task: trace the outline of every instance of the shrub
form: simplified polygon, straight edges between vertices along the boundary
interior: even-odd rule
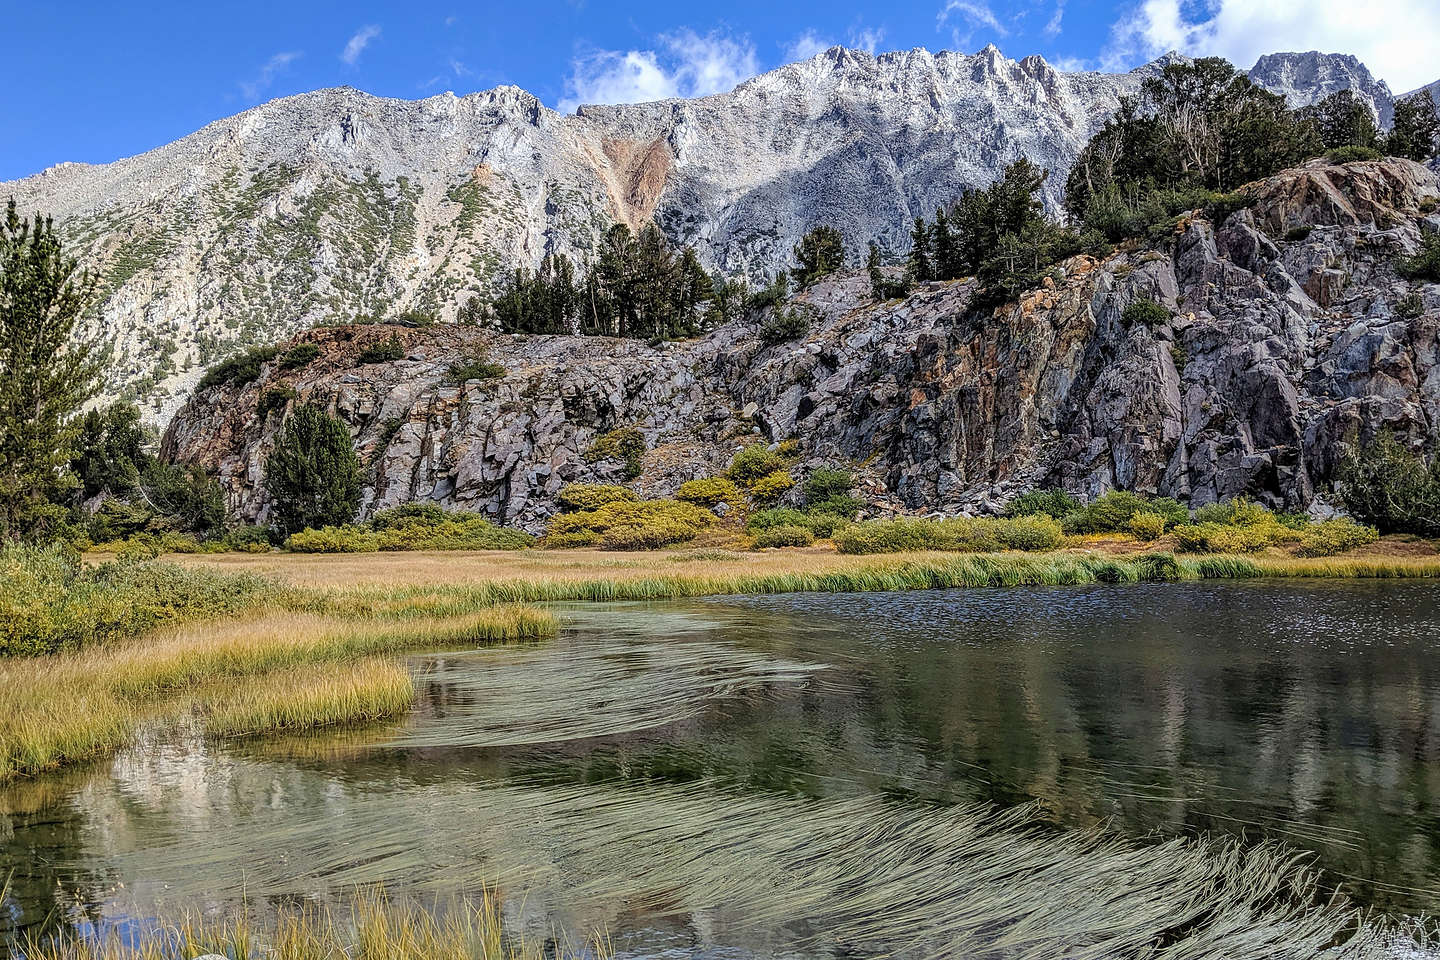
[[[900,519],[871,521],[848,526],[836,532],[833,538],[838,550],[843,553],[878,553],[914,550],[937,550],[975,552],[991,552],[1007,549],[1038,551],[1056,549],[1063,539],[1063,531],[1058,521],[1051,517],[1038,515],[1008,519],[957,517],[935,520]]]
[[[253,347],[223,360],[208,369],[198,383],[196,389],[201,390],[224,384],[228,384],[239,387],[247,385],[259,379],[263,364],[275,358],[278,352],[277,347]]]
[[[595,463],[607,460],[619,460],[625,464],[624,476],[628,480],[638,477],[642,471],[642,458],[647,449],[643,436],[639,430],[633,427],[623,427],[612,431],[598,438],[582,455],[587,462]]]
[[[1058,520],[1045,515],[1032,516],[993,521],[996,536],[1002,545],[1009,549],[1025,551],[1044,551],[1056,549],[1063,540],[1063,529]]]
[[[716,520],[711,513],[692,504],[673,500],[633,501],[616,500],[606,503],[596,509],[558,514],[550,519],[544,544],[550,547],[598,545],[603,549],[652,549],[691,540]]]
[[[749,491],[752,498],[758,503],[773,503],[794,487],[795,482],[786,469],[780,469],[762,477],[750,485]]]
[[[357,364],[364,365],[391,362],[403,359],[406,352],[403,344],[393,332],[386,340],[374,342],[363,348],[357,357]]]
[[[838,552],[848,554],[869,554],[920,550],[926,548],[927,539],[920,521],[908,519],[876,520],[852,525],[836,532],[833,539]]]
[[[456,362],[447,369],[446,381],[455,385],[463,385],[471,380],[480,381],[503,378],[507,372],[503,365],[490,362],[483,358]]]
[[[774,345],[798,339],[806,334],[810,327],[810,321],[806,316],[794,308],[782,309],[777,307],[771,316],[761,324],[758,334],[761,341],[767,345]]]
[[[1349,446],[1337,472],[1337,487],[1348,512],[1360,521],[1374,525],[1381,532],[1410,533],[1428,537],[1440,537],[1440,457],[1428,465],[1417,455],[1412,453],[1386,431],[1369,444]]]
[[[279,368],[287,370],[303,367],[314,361],[321,354],[318,346],[312,343],[301,343],[290,348],[280,355],[279,362]]]
[[[1356,145],[1345,145],[1329,151],[1326,155],[1328,160],[1333,163],[1340,164],[1361,161],[1373,161],[1381,158],[1379,151],[1371,147]]]
[[[1422,315],[1424,308],[1423,299],[1419,292],[1411,292],[1396,303],[1395,314],[1403,319],[1415,319]]]
[[[807,526],[810,518],[805,512],[791,508],[769,508],[756,511],[750,515],[746,522],[745,529],[752,534],[774,527],[783,526]]]
[[[754,443],[744,448],[736,453],[727,472],[729,478],[742,486],[748,488],[760,479],[786,467],[786,459],[782,454],[769,448],[765,443]]]
[[[271,500],[277,527],[286,532],[349,523],[358,509],[361,484],[361,468],[347,427],[338,419],[311,405],[302,405],[288,418],[266,463],[264,483]]]
[[[735,505],[743,503],[744,497],[739,488],[733,481],[725,477],[712,477],[687,481],[681,485],[675,496],[677,500],[711,508],[720,503]]]
[[[382,551],[448,550],[506,550],[523,549],[533,545],[533,538],[521,531],[499,526],[480,514],[461,511],[446,511],[433,504],[412,504],[377,513],[371,524],[378,537],[378,548]]]
[[[316,529],[305,529],[291,534],[284,543],[284,549],[298,553],[368,553],[379,551],[380,539],[376,534],[353,525],[346,524],[339,526],[326,526]]]
[[[1215,523],[1236,526],[1261,526],[1276,523],[1275,515],[1265,507],[1241,497],[1215,503],[1200,507],[1194,512],[1194,524]]]
[[[853,516],[845,517],[837,513],[817,509],[806,513],[806,525],[817,539],[831,539],[837,530],[847,527],[853,520]]]
[[[1169,310],[1159,303],[1146,299],[1138,299],[1127,305],[1122,314],[1122,320],[1126,325],[1152,327],[1162,325],[1170,320],[1171,314]]]
[[[1166,520],[1164,516],[1154,512],[1144,511],[1132,515],[1127,525],[1130,533],[1138,540],[1144,542],[1151,542],[1157,540],[1165,531]]]
[[[842,495],[833,495],[821,500],[808,504],[808,511],[813,515],[829,514],[846,521],[853,521],[858,513],[862,505],[858,499],[848,494]]]
[[[562,510],[569,512],[580,511],[594,511],[608,504],[618,502],[633,502],[639,500],[635,492],[623,486],[608,484],[577,483],[568,485],[561,489],[557,497]]]
[[[1188,522],[1189,514],[1185,507],[1171,498],[1148,499],[1132,492],[1124,491],[1111,491],[1066,517],[1064,521],[1066,533],[1102,533],[1127,531],[1130,518],[1140,512],[1160,513],[1164,518],[1167,528]]]
[[[297,395],[293,387],[285,385],[264,390],[257,404],[256,417],[263,422],[271,412],[284,409]]]
[[[1304,557],[1318,557],[1336,555],[1378,541],[1378,532],[1374,527],[1360,524],[1349,518],[1341,517],[1311,525],[1301,538],[1298,553]]]
[[[36,547],[0,545],[0,655],[42,654],[141,634],[165,622],[232,613],[268,597],[275,588],[271,582],[254,576],[223,575],[156,562],[113,562],[86,567],[76,552],[65,546]]]
[[[226,531],[223,541],[228,549],[239,552],[254,553],[266,553],[272,548],[268,529],[261,526],[239,526]]]
[[[809,546],[815,541],[815,535],[808,527],[802,526],[782,525],[770,527],[758,532],[753,539],[753,543],[756,548],[771,548]]]
[[[1056,519],[1061,519],[1081,508],[1080,502],[1061,489],[1030,490],[1012,500],[1005,508],[1004,515],[1011,517],[1041,515],[1046,515]]]
[[[854,477],[849,471],[831,467],[820,467],[810,472],[803,485],[803,498],[807,506],[813,506],[830,498],[849,496],[855,485]]]
[[[1177,526],[1172,531],[1181,550],[1188,552],[1227,553],[1249,553],[1259,551],[1272,544],[1272,528],[1265,526],[1240,526],[1210,522]]]
[[[1402,277],[1412,280],[1430,283],[1440,283],[1440,233],[1432,233],[1425,236],[1418,251],[1413,256],[1401,258],[1397,263],[1397,271]]]

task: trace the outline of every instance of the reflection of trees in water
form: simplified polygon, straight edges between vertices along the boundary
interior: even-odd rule
[[[71,793],[92,777],[105,775],[85,768],[62,776],[8,786],[0,798],[0,888],[6,892],[0,908],[0,953],[7,944],[30,937],[43,937],[74,922],[99,921],[108,878],[84,864],[80,855],[85,818],[70,799]]]

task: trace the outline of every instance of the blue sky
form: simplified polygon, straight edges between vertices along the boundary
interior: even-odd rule
[[[26,176],[62,160],[103,162],[148,150],[264,100],[326,86],[349,85],[380,95],[414,99],[448,90],[463,93],[513,82],[553,107],[707,94],[835,43],[881,51],[917,47],[973,52],[991,41],[1015,59],[1036,52],[1062,67],[1128,69],[1167,49],[1226,56],[1247,68],[1260,53],[1283,49],[1322,49],[1356,53],[1399,92],[1440,78],[1440,0],[1017,0],[898,0],[884,3],[841,0],[820,4],[735,0],[723,4],[541,0],[501,3],[262,2],[34,3],[0,0],[0,18],[7,30],[8,84],[0,85],[0,180]]]

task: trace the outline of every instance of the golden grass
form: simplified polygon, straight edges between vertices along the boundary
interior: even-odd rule
[[[134,738],[143,725],[196,718],[211,735],[249,734],[371,720],[397,713],[409,704],[409,679],[399,665],[380,663],[373,658],[419,649],[476,645],[552,635],[557,627],[552,614],[528,607],[501,604],[445,619],[355,620],[278,611],[239,623],[193,624],[169,628],[135,641],[52,656],[0,661],[0,779],[30,774],[115,751]]]
[[[240,913],[228,920],[209,922],[190,916],[130,943],[115,936],[103,939],[56,941],[28,944],[23,953],[34,960],[186,960],[201,955],[276,960],[381,960],[388,957],[409,960],[567,960],[574,957],[604,958],[611,952],[605,939],[596,936],[583,952],[552,944],[508,937],[503,926],[499,902],[487,892],[477,900],[456,903],[440,914],[408,901],[394,901],[378,891],[362,893],[345,912],[329,907],[282,913],[277,922],[267,929],[257,929]]]

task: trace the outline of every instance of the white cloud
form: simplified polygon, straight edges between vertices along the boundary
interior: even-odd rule
[[[1201,11],[1175,0],[1146,0],[1115,24],[1105,61],[1129,66],[1172,49],[1195,55],[1223,55],[1242,69],[1248,69],[1263,53],[1314,50],[1354,54],[1398,93],[1434,81],[1440,69],[1435,53],[1440,30],[1440,5],[1433,0],[1372,0],[1364,4],[1346,0],[1213,0]]]
[[[784,56],[787,63],[807,60],[828,49],[834,45],[830,39],[819,35],[812,29],[808,29],[785,47]]]
[[[1049,38],[1053,38],[1061,33],[1062,29],[1062,22],[1065,4],[1065,0],[1057,0],[1054,12],[1052,16],[1043,29],[1044,35]]]
[[[341,61],[352,66],[358,62],[359,58],[370,42],[381,34],[380,27],[372,24],[364,26],[355,33],[348,41],[340,57]]]
[[[754,46],[746,38],[737,39],[715,32],[701,36],[688,29],[660,36],[660,50],[600,51],[572,61],[572,75],[565,82],[566,94],[559,103],[559,109],[567,112],[584,103],[612,104],[645,102],[676,97],[693,98],[727,91],[759,71]]]
[[[256,101],[271,86],[277,76],[288,68],[290,64],[301,57],[301,51],[288,51],[274,54],[259,70],[253,80],[240,82],[240,88],[245,100]]]
[[[849,43],[852,48],[863,50],[873,55],[884,40],[886,32],[884,28],[860,28],[852,29],[849,34]]]
[[[1001,23],[987,4],[981,0],[949,0],[937,16],[937,30],[942,28],[952,20],[952,15],[958,15],[964,26],[952,25],[952,42],[956,48],[967,46],[976,28],[987,28],[1001,37],[1008,36],[1008,31]]]

